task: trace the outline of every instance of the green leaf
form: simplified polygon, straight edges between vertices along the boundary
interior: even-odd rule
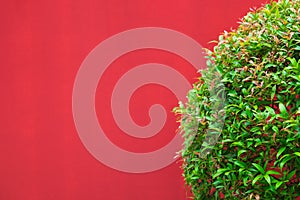
[[[249,177],[244,177],[243,180],[244,187],[245,186],[249,185],[247,184],[248,178]]]
[[[295,138],[289,138],[285,141],[288,143],[292,141],[295,141],[297,139]]]
[[[284,118],[287,118],[288,117],[288,113],[285,106],[283,105],[285,104],[279,103],[279,107],[280,113],[283,115],[280,115]]]
[[[246,150],[239,150],[238,153],[238,157],[240,157],[240,155],[248,151]]]
[[[253,179],[252,184],[252,186],[259,180],[264,176],[262,175],[258,175]]]
[[[276,191],[283,183],[282,181],[278,181],[275,186]]]
[[[299,157],[300,157],[300,152],[294,152],[295,155]]]
[[[287,162],[293,158],[291,157],[293,156],[289,155],[283,159],[280,163],[281,164],[279,164],[281,171],[283,167],[286,163]]]
[[[230,145],[233,146],[237,146],[244,147],[244,143],[240,141],[238,142],[234,142]]]
[[[251,164],[257,168],[255,169],[259,169],[258,170],[261,174],[265,174],[265,172],[263,168],[259,165],[255,163],[253,163]]]
[[[271,174],[278,175],[282,175],[278,172],[273,170],[270,170],[266,172],[266,174],[271,175]]]
[[[254,132],[254,133],[260,130],[260,127],[254,127],[250,129],[250,132]]]
[[[277,126],[273,126],[272,129],[274,132],[278,134],[279,132],[279,130]]]
[[[266,109],[272,116],[276,114],[273,108],[272,108],[268,106],[265,107]]]
[[[270,186],[271,184],[271,179],[269,175],[267,174],[265,174],[264,177],[266,181],[267,181]]]
[[[277,160],[281,154],[285,151],[286,147],[281,147],[283,148],[280,148],[276,156]]]
[[[243,162],[239,161],[235,161],[234,164],[242,168],[246,168],[248,166]]]
[[[287,179],[288,180],[290,180],[295,174],[297,170],[296,168],[295,170],[294,170],[288,174]]]
[[[276,86],[275,84],[272,88],[271,99],[273,100],[276,93]]]
[[[290,61],[293,67],[297,67],[298,65],[298,63],[296,59],[294,58],[287,57],[289,58],[286,58]]]
[[[229,169],[225,168],[220,168],[222,169],[218,169],[216,173],[216,174],[213,175],[213,179],[214,179],[219,176],[225,172],[229,171]]]

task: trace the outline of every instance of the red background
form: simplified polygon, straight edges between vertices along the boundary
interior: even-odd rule
[[[128,29],[151,26],[173,29],[188,35],[205,47],[211,48],[208,42],[216,39],[220,32],[237,26],[237,22],[251,7],[260,5],[267,0],[184,0],[163,1],[159,0],[137,0],[127,1],[117,0],[103,1],[56,0],[50,1],[12,0],[1,2],[0,56],[1,60],[0,84],[1,98],[0,123],[1,127],[0,152],[1,163],[0,168],[0,199],[7,200],[15,199],[30,200],[66,199],[91,200],[97,199],[114,200],[183,200],[187,199],[179,163],[175,163],[161,170],[145,174],[129,174],[110,169],[92,157],[84,147],[76,132],[72,115],[72,89],[76,74],[83,60],[94,47],[102,41],[115,34]],[[108,75],[100,81],[98,90],[106,91],[106,96],[103,100],[97,95],[97,114],[108,108],[105,104],[119,73],[119,65],[125,65],[127,69],[138,64],[156,62],[172,65],[184,73],[192,83],[197,75],[185,61],[169,53],[152,50],[133,52],[116,60],[106,73]],[[174,136],[176,127],[175,118],[169,113],[168,129],[170,133],[147,140],[135,140],[122,134],[114,125],[109,113],[100,123],[107,130],[109,138],[122,148],[137,152],[152,151],[164,145]],[[154,86],[150,89],[143,88],[133,96],[131,113],[138,124],[147,124],[147,105],[157,102],[164,104],[169,109],[177,105],[177,101],[169,91],[158,86]]]

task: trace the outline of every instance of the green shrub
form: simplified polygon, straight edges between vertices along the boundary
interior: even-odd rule
[[[269,200],[294,199],[300,195],[300,97],[300,0],[279,0],[249,13],[244,17],[236,30],[222,34],[212,52],[208,51],[208,70],[202,72],[202,76],[189,93],[187,103],[176,108],[175,112],[181,115],[181,128],[185,140],[185,144],[182,152],[184,176],[186,182],[190,187],[196,199],[256,199]],[[224,105],[217,102],[217,98],[226,100],[224,110],[219,109]],[[216,122],[216,118],[220,122],[218,127],[211,128],[211,124]],[[209,134],[215,134],[216,137],[210,137],[210,143],[206,141]],[[220,124],[224,115],[224,124]],[[215,133],[222,128],[219,134]],[[219,76],[215,75],[217,70]],[[219,77],[220,81],[216,82]]]

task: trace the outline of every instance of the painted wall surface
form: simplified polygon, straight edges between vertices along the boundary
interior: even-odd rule
[[[178,125],[171,111],[178,101],[177,97],[183,98],[191,84],[197,79],[197,70],[206,66],[199,47],[212,48],[211,40],[216,40],[221,32],[237,26],[237,21],[252,7],[259,6],[267,0],[175,0],[171,1],[153,0],[97,0],[56,0],[48,1],[20,0],[2,1],[0,16],[0,59],[0,89],[1,93],[0,128],[0,200],[7,200],[68,200],[188,200],[181,173],[180,162],[173,158],[180,145],[176,130]],[[155,104],[163,105],[165,111],[158,106],[150,107]]]

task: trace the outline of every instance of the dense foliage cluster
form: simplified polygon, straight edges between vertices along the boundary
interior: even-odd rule
[[[223,32],[212,52],[208,50],[208,68],[216,70],[205,71],[188,95],[188,102],[174,110],[182,116],[181,126],[185,140],[185,145],[182,151],[184,178],[194,194],[195,199],[261,199],[265,200],[294,199],[300,195],[300,102],[300,0],[280,0],[276,2],[272,2],[259,9],[249,12],[242,20],[238,28],[230,32]],[[213,81],[206,81],[217,70],[220,75],[226,95],[225,118],[224,125],[217,141],[210,153],[203,157],[199,156],[203,153],[202,143],[205,139],[209,125],[214,117],[210,95],[211,88],[216,87]]]

